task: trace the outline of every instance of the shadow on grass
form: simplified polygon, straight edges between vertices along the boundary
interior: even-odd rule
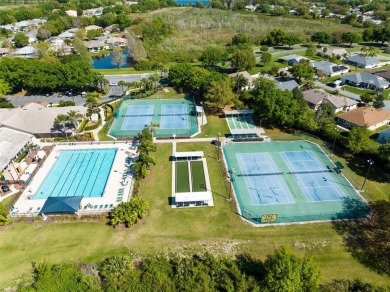
[[[344,240],[347,249],[352,255],[355,258],[364,265],[373,270],[381,274],[385,273],[390,275],[390,250],[389,246],[390,230],[390,202],[384,201],[380,201],[374,202],[369,206],[363,202],[355,199],[350,199],[344,201],[343,211],[334,219],[339,219],[350,218],[350,220],[337,220],[333,221],[333,227]]]

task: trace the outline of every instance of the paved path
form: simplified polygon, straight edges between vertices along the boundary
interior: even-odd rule
[[[329,90],[331,91],[338,90],[340,95],[344,95],[344,96],[348,97],[357,101],[361,101],[360,95],[356,94],[343,90],[339,88],[333,88],[326,85],[318,81],[314,81],[315,85],[320,87],[323,89]]]
[[[92,130],[93,134],[94,132],[94,137],[95,141],[100,141],[98,136],[98,132],[102,129],[105,123],[105,121],[104,110],[102,106],[100,109],[101,123],[97,129]]]

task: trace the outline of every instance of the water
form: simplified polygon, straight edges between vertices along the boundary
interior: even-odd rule
[[[117,149],[98,149],[94,150],[62,150],[54,165],[36,193],[33,199],[45,199],[49,197],[81,196],[88,197],[101,197],[103,194],[116,153]]]
[[[200,1],[192,0],[193,1],[189,0],[175,0],[176,4],[181,5],[186,5],[190,4],[195,5],[197,1],[198,2],[202,4],[205,5],[209,4],[210,1],[208,0],[198,0]]]
[[[119,68],[119,66],[118,65],[114,66],[111,62],[112,62],[112,53],[110,53],[110,54],[98,56],[95,56],[91,59],[93,59],[93,63],[92,66],[96,69],[112,69]],[[127,68],[132,67],[132,63],[128,56],[129,55],[127,50],[124,50],[123,53],[127,58],[127,63],[123,66],[120,68]]]

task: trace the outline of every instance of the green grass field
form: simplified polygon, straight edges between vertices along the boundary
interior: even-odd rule
[[[357,262],[347,250],[343,240],[332,227],[332,223],[325,223],[257,228],[250,226],[237,216],[234,201],[227,201],[228,192],[226,179],[222,174],[217,160],[215,148],[209,143],[178,143],[176,151],[190,151],[195,150],[204,151],[210,176],[215,207],[172,209],[168,202],[171,192],[171,178],[172,164],[169,160],[172,150],[171,144],[157,144],[157,152],[153,154],[158,160],[151,173],[140,185],[141,196],[150,202],[150,210],[143,224],[132,229],[121,231],[117,231],[103,223],[67,223],[45,224],[41,222],[9,225],[1,230],[0,253],[1,262],[0,269],[0,288],[8,286],[22,275],[30,272],[32,261],[46,260],[53,263],[67,261],[96,261],[110,255],[124,254],[141,255],[159,252],[164,253],[178,252],[185,255],[207,251],[217,256],[222,255],[232,257],[238,254],[247,253],[262,260],[277,247],[287,244],[296,254],[311,256],[321,270],[321,282],[328,282],[335,278],[359,279],[380,285],[389,283],[389,277],[379,275]],[[367,189],[366,193],[374,199],[380,199],[389,187],[381,175],[382,182],[368,180]],[[346,166],[344,173],[352,182],[349,166],[342,157],[333,159],[342,161]],[[291,135],[267,129],[267,134],[293,138]],[[360,184],[364,178],[359,174],[354,175]],[[380,170],[373,169],[373,178]]]
[[[207,115],[207,124],[203,126],[202,125],[201,133],[196,136],[196,138],[215,137],[217,137],[219,132],[223,136],[230,134],[230,131],[224,115],[217,116],[213,115]]]
[[[186,161],[184,162],[176,162],[176,192],[190,192],[189,175],[188,162]]]
[[[204,171],[203,166],[203,162],[201,161],[191,161],[190,166],[191,164],[192,184],[192,191],[195,192],[202,192],[206,191],[206,185]]]

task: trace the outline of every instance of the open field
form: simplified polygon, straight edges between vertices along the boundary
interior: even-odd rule
[[[230,130],[229,129],[225,118],[224,115],[217,116],[215,115],[207,115],[207,124],[203,126],[202,125],[202,129],[201,133],[196,136],[196,138],[213,137],[218,137],[218,133],[219,133],[223,136],[230,134]]]
[[[168,161],[173,147],[169,144],[157,144],[158,150],[154,155],[157,159],[157,163],[150,175],[141,184],[141,195],[150,202],[150,211],[144,223],[136,228],[122,231],[116,231],[103,223],[92,223],[42,224],[42,222],[10,225],[1,231],[0,256],[2,263],[0,267],[0,288],[8,285],[19,276],[29,272],[31,262],[45,259],[50,262],[73,261],[95,261],[111,255],[131,253],[133,255],[176,252],[189,255],[198,252],[208,251],[216,255],[232,256],[243,253],[248,253],[257,258],[263,259],[278,246],[287,245],[298,254],[311,256],[322,272],[321,281],[326,283],[334,278],[356,278],[381,285],[390,282],[388,277],[378,275],[356,261],[347,251],[342,239],[332,227],[332,223],[325,223],[257,228],[250,226],[239,218],[235,211],[235,203],[227,201],[227,180],[222,176],[216,156],[216,150],[210,143],[178,143],[177,151],[201,150],[205,153],[211,180],[211,185],[214,196],[215,207],[179,209],[173,209],[167,204],[171,191],[171,181],[170,176],[172,163]],[[385,186],[375,182],[367,181],[367,194],[374,199],[381,199]],[[269,133],[286,137],[290,135],[270,130]],[[351,170],[345,169],[344,173],[350,178]],[[358,181],[362,180],[361,176],[355,175]],[[339,159],[348,167],[344,159]]]

